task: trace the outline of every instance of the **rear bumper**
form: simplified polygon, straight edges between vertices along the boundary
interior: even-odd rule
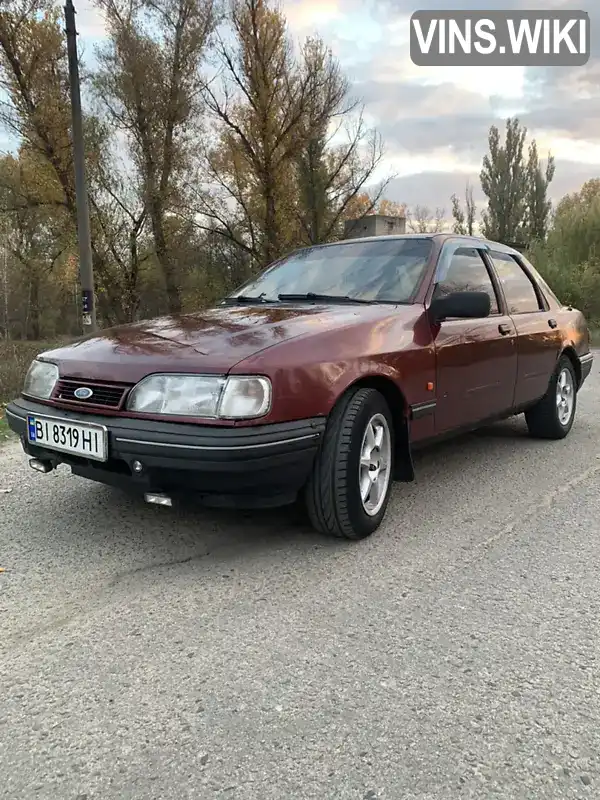
[[[163,492],[171,495],[197,493],[207,501],[222,505],[263,505],[270,502],[291,502],[307,480],[325,425],[325,418],[318,418],[277,424],[243,427],[219,427],[128,419],[64,411],[20,398],[6,408],[7,421],[11,429],[19,435],[25,452],[33,457],[50,462],[55,466],[61,463],[70,465],[73,473],[92,480],[125,488],[129,486],[144,492]],[[105,462],[98,462],[32,445],[27,440],[27,414],[55,417],[65,421],[96,423],[105,426],[108,432],[109,459]],[[131,465],[137,460],[144,466],[141,473],[134,472]]]
[[[593,353],[590,352],[579,357],[580,364],[581,368],[581,374],[580,387],[581,387],[589,375],[591,371],[593,364],[594,358]]]

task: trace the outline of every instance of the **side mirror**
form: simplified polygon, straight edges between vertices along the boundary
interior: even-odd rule
[[[491,301],[489,295],[485,292],[455,292],[448,295],[434,299],[431,303],[429,310],[431,320],[435,324],[449,318],[484,318],[490,315]]]

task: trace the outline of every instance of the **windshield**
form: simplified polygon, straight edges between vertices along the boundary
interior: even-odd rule
[[[232,296],[260,297],[265,301],[277,301],[279,294],[312,294],[355,298],[362,301],[405,303],[410,302],[420,282],[432,248],[432,240],[428,238],[405,239],[391,238],[385,241],[354,242],[312,247],[293,253],[276,263],[261,275],[247,283]]]

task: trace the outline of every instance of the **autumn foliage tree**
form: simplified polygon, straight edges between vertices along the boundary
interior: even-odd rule
[[[407,213],[407,208],[406,204],[390,200],[382,195],[385,187],[378,187],[375,191],[369,192],[365,191],[355,194],[351,199],[344,210],[344,217],[347,219],[359,219],[365,216],[376,214],[395,217],[406,217]]]
[[[293,208],[293,160],[302,136],[303,120],[307,102],[307,86],[297,70],[283,15],[257,0],[232,0],[228,16],[234,42],[218,38],[217,52],[222,70],[220,85],[206,88],[207,104],[217,127],[217,139],[207,150],[208,177],[215,189],[197,193],[198,211],[203,214],[219,234],[235,240],[259,267],[267,264],[295,242],[291,223]],[[234,203],[235,219],[226,219],[228,203]]]
[[[18,285],[26,311],[24,316],[14,310],[11,316],[22,335],[39,339],[42,322],[42,305],[50,276],[64,247],[74,244],[76,213],[74,181],[69,132],[70,118],[65,45],[56,10],[51,3],[44,0],[11,0],[0,12],[0,84],[6,98],[0,106],[0,120],[6,129],[20,144],[17,154],[4,158],[0,167],[1,211],[5,230],[4,247],[19,275],[11,284]]]
[[[198,194],[196,207],[219,234],[231,240],[246,252],[254,268],[258,269],[296,245],[327,241],[340,235],[343,220],[352,202],[373,174],[384,152],[378,135],[366,127],[359,108],[349,100],[349,85],[331,51],[317,38],[306,39],[297,57],[282,13],[259,0],[234,0],[228,13],[235,42],[220,40],[217,49],[222,69],[222,82],[218,88],[207,88],[208,106],[217,124],[219,139],[208,152],[209,174],[215,188]],[[233,220],[226,212],[232,202],[236,211]]]
[[[20,143],[18,169],[5,171],[5,201],[13,204],[3,209],[12,220],[20,219],[22,232],[26,214],[30,215],[32,228],[42,231],[47,240],[45,246],[50,254],[55,250],[54,232],[58,233],[62,242],[69,237],[73,253],[76,248],[76,227],[77,217],[70,127],[71,123],[67,61],[63,27],[58,10],[49,0],[8,0],[0,14],[0,80],[7,97],[0,110],[0,120]],[[100,311],[109,320],[120,316],[122,292],[121,274],[109,258],[97,217],[92,215],[92,248]],[[86,156],[91,191],[97,179],[100,162],[98,157],[108,134],[94,115],[88,114],[85,120]],[[36,228],[35,218],[44,212],[47,223],[40,229]]]
[[[232,0],[225,8],[211,0],[92,0],[105,18],[107,35],[97,51],[93,69],[84,63],[81,71],[92,247],[99,320],[109,326],[160,313],[173,313],[207,304],[292,247],[340,238],[345,219],[362,213],[362,197],[367,193],[373,208],[380,206],[386,181],[372,188],[384,152],[380,136],[366,124],[361,105],[351,98],[351,86],[330,49],[316,36],[296,44],[290,36],[283,13],[270,0]],[[3,234],[2,303],[5,333],[29,337],[78,332],[80,319],[76,235],[77,222],[67,60],[62,10],[56,0],[5,0],[0,7],[0,122],[16,144],[0,165],[0,221]]]

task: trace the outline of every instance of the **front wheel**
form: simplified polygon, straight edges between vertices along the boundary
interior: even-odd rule
[[[577,398],[577,381],[575,371],[571,360],[566,356],[562,356],[559,360],[555,371],[550,380],[547,392],[539,402],[525,413],[526,420],[530,434],[537,438],[552,439],[556,440],[564,438],[570,432],[575,417]]]
[[[347,539],[358,540],[367,537],[379,527],[385,514],[391,491],[394,455],[394,429],[390,410],[384,397],[373,388],[362,388],[347,392],[331,413],[322,443],[305,490],[305,500],[311,523],[321,533]]]

